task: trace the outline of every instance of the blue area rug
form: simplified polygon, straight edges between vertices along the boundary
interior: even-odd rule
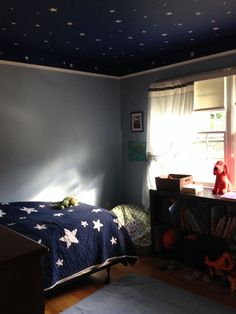
[[[219,314],[235,314],[236,310],[195,294],[157,280],[131,273],[131,274],[102,288],[71,307],[60,313],[67,314],[150,314]]]

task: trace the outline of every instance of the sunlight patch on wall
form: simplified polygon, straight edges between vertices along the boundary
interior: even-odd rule
[[[33,197],[31,201],[49,201],[56,202],[61,201],[67,196],[73,196],[78,198],[79,202],[84,202],[93,205],[99,204],[100,198],[103,188],[104,174],[97,175],[95,178],[91,179],[87,177],[81,177],[78,173],[76,168],[65,170],[65,171],[56,178],[52,183],[48,185],[42,190]]]

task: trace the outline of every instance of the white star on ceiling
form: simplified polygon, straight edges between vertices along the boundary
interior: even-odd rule
[[[26,214],[31,214],[33,212],[37,212],[39,211],[34,209],[36,208],[30,208],[24,207],[19,209],[22,211],[26,211],[28,213]]]
[[[93,221],[94,225],[93,229],[96,229],[100,232],[101,227],[103,227],[103,225],[100,221],[100,219],[96,220],[98,221]]]
[[[49,11],[52,13],[57,12],[59,10],[57,8],[51,7],[53,8],[49,8]]]
[[[72,243],[79,243],[78,239],[75,237],[77,232],[77,229],[75,229],[71,231],[67,229],[64,229],[65,235],[58,240],[65,242],[66,242],[67,246],[68,249],[70,247]]]

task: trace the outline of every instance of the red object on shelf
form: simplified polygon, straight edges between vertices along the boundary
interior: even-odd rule
[[[167,230],[166,230],[163,236],[162,242],[163,246],[167,249],[169,249],[173,248],[174,244],[175,244],[176,240],[177,233],[175,229],[169,229]]]

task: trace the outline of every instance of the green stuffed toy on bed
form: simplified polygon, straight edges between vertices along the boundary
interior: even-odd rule
[[[62,202],[59,202],[56,206],[57,209],[62,209],[67,208],[71,206],[77,206],[78,204],[78,199],[76,197],[70,196],[68,196],[64,198]]]

